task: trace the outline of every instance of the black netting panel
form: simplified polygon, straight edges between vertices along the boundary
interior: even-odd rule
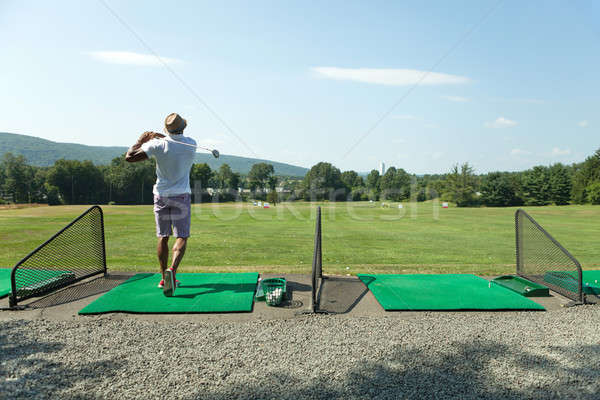
[[[518,209],[515,215],[517,274],[535,282],[543,284],[558,293],[573,300],[583,302],[581,266],[577,260],[529,215],[525,211]]]
[[[11,305],[15,306],[18,301],[45,294],[91,276],[106,272],[104,233],[102,210],[97,205],[89,209],[18,263],[13,269],[11,279]]]
[[[312,268],[312,276],[311,311],[314,312],[318,310],[318,293],[321,281],[322,281],[322,250],[321,243],[322,245],[321,230],[321,208],[318,206],[317,211],[315,233],[315,239]]]
[[[108,292],[109,290],[113,289],[129,279],[132,275],[110,275],[100,275],[74,284],[69,286],[52,292],[27,303],[27,308],[34,309],[41,309],[74,302],[92,296]]]

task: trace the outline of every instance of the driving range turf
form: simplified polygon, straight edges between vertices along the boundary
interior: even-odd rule
[[[505,289],[497,285],[493,285],[485,279],[469,274],[369,274],[358,274],[359,279],[369,288],[385,311],[467,310],[545,310],[542,306],[517,293]]]
[[[2,298],[6,296],[10,293],[11,290],[10,285],[10,278],[11,270],[7,268],[0,268],[0,298]]]
[[[437,202],[407,203],[399,210],[395,202],[388,208],[382,208],[379,203],[360,202],[344,203],[312,203],[298,202],[279,204],[269,209],[258,208],[247,203],[199,204],[193,206],[192,233],[181,272],[244,272],[309,273],[313,249],[315,208],[320,204],[323,212],[323,264],[327,274],[384,273],[472,273],[482,275],[495,275],[514,273],[515,258],[514,229],[514,208],[456,208],[442,209]],[[135,206],[103,206],[107,247],[107,263],[110,270],[123,271],[152,271],[156,270],[154,218],[151,205]],[[0,241],[4,244],[0,253],[0,267],[10,267],[90,206],[80,205],[0,210]],[[547,206],[524,208],[580,261],[585,269],[599,269],[600,251],[596,239],[600,233],[600,225],[591,222],[600,218],[600,206]]]
[[[258,273],[223,273],[217,274],[195,273],[178,275],[182,282],[172,297],[165,297],[162,290],[157,288],[157,284],[160,280],[160,274],[146,273],[140,273],[132,277],[117,287],[82,309],[78,314],[96,314],[110,312],[155,313],[212,313],[235,312],[251,312],[258,278]]]

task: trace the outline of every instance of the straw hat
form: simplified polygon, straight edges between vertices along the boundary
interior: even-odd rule
[[[187,125],[187,121],[180,116],[179,114],[175,113],[171,113],[166,117],[165,122],[165,131],[169,134],[181,134]]]

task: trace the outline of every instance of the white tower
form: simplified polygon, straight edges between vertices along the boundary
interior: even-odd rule
[[[385,164],[384,162],[380,162],[380,171],[379,171],[381,176],[383,176],[384,175],[386,170],[385,168]]]

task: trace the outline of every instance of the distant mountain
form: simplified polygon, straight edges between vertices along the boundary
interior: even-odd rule
[[[10,152],[16,155],[23,155],[31,165],[40,166],[51,166],[57,159],[89,160],[98,165],[107,165],[114,158],[123,155],[127,151],[126,147],[89,146],[71,143],[59,143],[31,136],[0,132],[0,158],[6,153]],[[274,165],[275,175],[303,177],[309,169],[288,164],[266,160],[234,156],[221,154],[217,160],[210,154],[197,153],[195,163],[207,163],[213,170],[218,168],[226,162],[234,171],[244,174],[248,173],[253,164],[264,162]]]

